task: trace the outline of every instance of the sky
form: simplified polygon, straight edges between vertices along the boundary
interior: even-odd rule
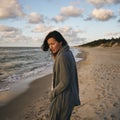
[[[43,44],[44,39],[49,32],[55,30],[59,31],[64,37],[70,46],[74,46],[79,45],[96,40],[105,38],[108,39],[113,37],[115,38],[120,37],[120,0],[0,0],[0,47],[7,47],[11,46],[16,47],[39,47]]]

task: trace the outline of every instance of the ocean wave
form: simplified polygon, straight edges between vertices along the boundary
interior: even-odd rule
[[[1,66],[0,75],[0,91],[9,90],[11,85],[14,85],[14,83],[19,83],[20,81],[33,80],[37,79],[38,78],[47,74],[51,73],[52,71],[53,62],[49,52],[43,52],[38,48],[5,48],[0,51],[1,54],[7,53],[5,55],[1,56],[0,57],[0,68]],[[75,57],[80,51],[79,50],[75,48],[71,48],[72,51]],[[76,61],[78,61],[81,59],[77,58],[76,57]]]

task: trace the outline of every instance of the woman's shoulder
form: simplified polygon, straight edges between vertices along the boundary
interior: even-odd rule
[[[58,59],[61,60],[68,60],[72,58],[73,56],[71,51],[69,50],[67,51],[65,51],[60,54],[59,53]]]

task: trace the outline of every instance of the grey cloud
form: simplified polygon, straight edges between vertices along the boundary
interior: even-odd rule
[[[120,0],[87,0],[87,1],[97,7],[100,7],[106,5],[115,4],[119,4],[120,2]]]
[[[120,22],[120,19],[117,21]]]
[[[53,18],[54,21],[57,22],[62,22],[66,20],[71,17],[78,17],[82,16],[83,12],[82,10],[71,5],[72,6],[69,6],[61,8],[60,14]]]
[[[31,12],[33,13],[30,13],[29,17],[28,15],[29,23],[36,24],[42,22],[40,23],[44,23],[44,19],[43,15],[41,15],[35,12]]]
[[[116,36],[120,36],[120,32],[110,32],[105,35],[106,36],[113,36],[111,37]]]
[[[3,25],[0,25],[0,32],[10,32],[14,31],[15,32],[19,32],[17,31],[19,30],[14,27],[7,26]]]
[[[58,22],[64,22],[67,18],[67,17],[60,15],[58,15],[52,19],[53,21]]]
[[[88,21],[92,20],[92,18],[93,17],[89,16],[83,20]]]
[[[61,9],[61,13],[63,16],[74,17],[78,17],[82,15],[82,10],[73,6],[66,6],[68,7],[64,7]]]
[[[18,0],[4,0],[0,1],[0,19],[6,19],[10,18],[23,17],[25,15],[24,12],[23,12]]]
[[[91,17],[94,19],[101,21],[106,21],[110,19],[115,17],[115,16],[112,10],[106,9],[101,9],[103,8],[99,9],[94,9],[92,12]]]

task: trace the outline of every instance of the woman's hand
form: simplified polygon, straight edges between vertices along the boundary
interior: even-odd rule
[[[55,90],[51,91],[49,97],[50,101],[52,101],[55,97],[55,91],[53,91]]]

